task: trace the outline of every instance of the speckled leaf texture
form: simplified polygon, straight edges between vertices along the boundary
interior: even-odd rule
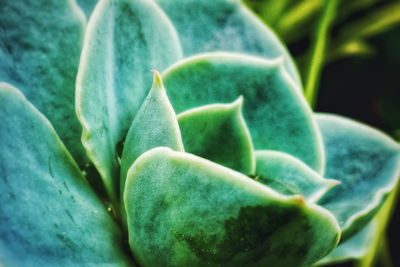
[[[110,265],[127,266],[132,265],[128,255],[122,248],[122,238],[120,230],[106,210],[103,204],[88,185],[77,166],[57,135],[47,119],[32,106],[16,88],[4,83],[0,83],[0,190],[0,263],[6,266],[69,266],[74,265],[87,266]]]
[[[321,198],[325,193],[340,182],[333,180],[325,179],[302,162],[296,158],[288,154],[276,151],[256,151],[256,172],[255,179],[259,182],[264,184],[272,188],[278,192],[285,195],[299,195],[304,196],[307,201],[315,202]]]
[[[138,157],[145,152],[153,148],[162,146],[171,148],[177,151],[184,151],[181,135],[176,115],[169,101],[162,83],[161,76],[155,71],[153,86],[136,115],[128,132],[123,149],[121,161],[121,175],[120,179],[121,187],[121,192],[123,192],[127,173],[129,168]]]
[[[327,158],[325,177],[336,179],[342,182],[325,195],[319,202],[323,206],[332,212],[337,218],[342,229],[342,242],[365,226],[376,213],[396,184],[400,173],[400,145],[381,132],[370,127],[343,117],[327,114],[318,114],[316,117],[323,136]]]
[[[242,97],[230,104],[212,104],[188,110],[178,115],[178,120],[182,135],[185,151],[210,160],[214,162],[233,169],[247,175],[253,175],[255,170],[255,157],[251,137],[242,115],[243,98]]]
[[[304,98],[283,69],[282,60],[271,61],[239,54],[225,53],[207,53],[181,61],[167,69],[163,75],[168,96],[177,114],[189,109],[204,105],[216,103],[225,103],[234,102],[241,94],[244,100],[243,115],[251,134],[255,149],[262,150],[277,150],[288,153],[300,159],[319,173],[323,173],[324,161],[324,154],[321,137],[311,111]]]
[[[167,148],[155,148],[140,156],[129,170],[124,198],[127,212],[130,248],[141,266],[272,266],[276,267],[299,266],[308,266],[328,253],[337,244],[340,233],[339,227],[334,217],[324,209],[315,205],[308,205],[300,196],[286,197],[275,192],[269,188],[237,172],[188,153],[175,152]]]
[[[376,234],[377,228],[377,223],[373,220],[366,226],[360,231],[344,242],[339,244],[334,250],[316,264],[316,266],[323,266],[335,263],[338,263],[351,260],[355,260],[360,259],[365,256],[368,252],[369,247],[373,244],[374,240],[373,239]]]
[[[233,52],[246,53],[251,55],[264,57],[269,59],[273,59],[283,56],[285,69],[300,88],[301,82],[296,67],[287,50],[272,31],[238,0],[157,0],[157,2],[166,13],[173,23],[177,30],[181,41],[185,56],[190,56],[201,53],[206,52],[226,51]]]
[[[119,168],[116,150],[118,144],[124,140],[135,114],[141,105],[151,86],[152,78],[150,69],[162,70],[181,57],[181,49],[175,30],[163,12],[153,1],[143,0],[101,0],[95,9],[89,21],[85,37],[83,50],[76,83],[77,91],[76,107],[79,119],[83,128],[82,142],[102,178],[109,196],[116,199],[119,191]]]
[[[73,0],[30,0],[6,1],[2,0],[0,4],[0,81],[7,82],[19,88],[25,95],[52,123],[68,149],[82,166],[88,161],[80,141],[81,129],[74,109],[75,81],[86,23],[83,14]]]

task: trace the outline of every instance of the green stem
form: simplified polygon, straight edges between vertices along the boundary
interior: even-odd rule
[[[324,2],[324,6],[321,17],[313,37],[312,44],[310,51],[309,63],[306,72],[305,95],[308,102],[313,109],[314,107],[317,94],[321,70],[322,69],[325,57],[325,51],[327,46],[329,35],[330,27],[333,21],[336,14],[336,10],[338,5],[338,0],[330,0]]]

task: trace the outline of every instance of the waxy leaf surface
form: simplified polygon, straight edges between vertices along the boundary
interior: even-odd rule
[[[166,13],[173,23],[177,30],[181,41],[185,56],[190,56],[201,53],[210,52],[225,51],[243,53],[273,59],[283,56],[285,69],[300,88],[301,81],[293,61],[287,51],[286,47],[279,41],[278,37],[238,0],[157,0],[157,2]]]
[[[90,157],[103,179],[107,192],[111,199],[115,199],[119,190],[119,170],[116,150],[119,143],[123,141],[131,124],[135,114],[141,105],[151,86],[152,77],[150,69],[162,70],[181,57],[181,49],[175,30],[165,15],[153,1],[141,0],[132,1],[124,0],[102,0],[96,7],[89,21],[85,37],[83,50],[77,80],[77,98],[76,102],[78,116],[83,127],[82,141]]]
[[[365,125],[336,115],[322,114],[316,116],[319,125],[323,136],[327,158],[325,177],[339,180],[342,182],[326,194],[319,202],[336,216],[343,231],[343,241],[366,225],[381,206],[398,181],[400,173],[400,145],[381,132]]]
[[[74,110],[75,81],[85,28],[85,21],[84,16],[73,0],[27,0],[25,1],[1,1],[0,6],[0,81],[12,84],[21,90],[30,102],[34,104],[51,122],[67,147],[76,159],[82,166],[88,161],[80,140],[82,131]]]
[[[323,172],[324,162],[324,154],[321,137],[311,111],[302,95],[295,89],[296,85],[290,80],[283,69],[281,60],[269,61],[263,59],[231,53],[209,53],[181,61],[164,72],[164,80],[169,98],[175,110],[178,114],[183,111],[203,105],[218,103],[227,103],[232,102],[242,95],[244,99],[243,116],[250,131],[255,149],[262,150],[277,150],[288,153],[300,159],[319,173]]]
[[[167,97],[160,75],[155,72],[153,86],[134,119],[127,135],[124,146],[121,161],[121,193],[123,192],[125,184],[126,176],[128,170],[134,161],[143,153],[153,148],[162,146],[170,148],[177,151],[184,151],[181,135],[176,115]]]
[[[308,266],[328,253],[337,243],[339,236],[339,228],[334,217],[324,209],[315,205],[309,205],[300,197],[286,197],[255,181],[237,172],[188,153],[176,152],[166,148],[156,148],[140,156],[129,170],[124,197],[127,214],[130,246],[136,260],[144,266],[273,266],[277,267],[290,266]]]
[[[185,151],[199,156],[248,175],[254,174],[255,166],[255,158],[250,134],[242,115],[242,109],[243,99],[240,98],[233,103],[229,104],[213,104],[191,109],[178,115],[178,120],[182,135]]]
[[[328,190],[338,184],[338,181],[325,179],[302,162],[296,158],[288,154],[276,151],[256,151],[256,174],[255,179],[259,182],[264,184],[272,188],[279,193],[290,196],[291,195],[301,195],[311,202],[315,202],[321,198]]]
[[[1,82],[0,87],[0,190],[0,262],[6,266],[68,266],[75,265],[86,266],[111,265],[128,266],[132,264],[129,258],[123,249],[121,232],[106,209],[85,180],[76,164],[55,132],[49,121],[30,104],[17,89]]]
[[[375,220],[373,220],[360,231],[347,240],[340,244],[330,253],[316,264],[318,266],[323,266],[327,265],[351,260],[355,260],[363,258],[367,254],[370,247],[374,241],[374,236],[377,232],[377,224]]]

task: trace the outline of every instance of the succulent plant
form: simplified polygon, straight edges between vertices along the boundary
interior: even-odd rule
[[[314,114],[304,99],[300,79],[291,57],[275,35],[237,0],[100,0],[91,15],[91,8],[85,9],[89,18],[87,24],[84,14],[74,0],[1,0],[0,11],[0,196],[0,262],[8,266],[128,265],[153,266],[310,266],[325,256],[336,247],[362,232],[393,189],[400,173],[400,146],[383,133],[355,121],[331,114]],[[79,1],[81,5],[94,1]]]

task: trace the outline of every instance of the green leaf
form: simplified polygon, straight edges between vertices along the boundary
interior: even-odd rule
[[[98,2],[98,0],[76,0],[77,2],[84,12],[87,18],[91,18],[90,17],[95,7]]]
[[[77,80],[77,112],[83,128],[82,141],[91,159],[98,170],[102,178],[110,198],[116,200],[119,189],[119,170],[116,149],[118,143],[122,142],[131,124],[135,114],[139,108],[148,92],[152,78],[149,69],[158,69],[162,70],[181,57],[180,45],[175,31],[171,23],[153,1],[141,0],[134,1],[122,0],[100,1],[90,19],[85,37],[84,45]]]
[[[232,104],[212,104],[189,110],[178,115],[178,120],[181,131],[185,149],[186,152],[191,153],[210,160],[214,162],[236,170],[245,174],[254,174],[255,168],[255,158],[250,134],[242,115],[242,110],[243,98],[241,97]]]
[[[342,237],[344,241],[367,224],[380,208],[389,194],[395,186],[400,174],[400,145],[381,132],[360,123],[338,116],[326,114],[320,114],[316,116],[323,136],[327,158],[325,177],[340,180],[342,183],[331,190],[318,202],[329,210],[336,216],[343,231]]]
[[[322,266],[352,260],[361,259],[368,251],[369,247],[373,241],[374,235],[376,234],[377,226],[376,222],[373,220],[366,226],[364,228],[349,239],[344,242],[340,244],[330,253],[316,264],[318,266]]]
[[[282,194],[290,196],[293,195],[301,195],[311,202],[316,202],[329,190],[340,182],[333,180],[325,179],[302,162],[296,158],[288,154],[276,151],[256,151],[256,175],[255,180],[272,188]]]
[[[93,266],[110,264],[126,266],[133,265],[123,249],[121,231],[101,202],[84,179],[78,167],[55,132],[49,121],[30,104],[16,88],[4,83],[0,83],[0,186],[1,190],[0,199],[0,247],[1,263],[7,266],[68,266],[72,265]]]
[[[243,114],[250,131],[255,149],[262,150],[277,150],[288,153],[300,159],[319,172],[323,172],[324,160],[324,154],[321,137],[311,111],[302,95],[283,69],[282,60],[269,61],[262,59],[238,54],[224,53],[211,53],[201,55],[184,60],[169,68],[164,74],[164,80],[169,98],[174,108],[177,113],[203,105],[215,103],[227,103],[232,102],[242,94],[244,98],[244,105]]]
[[[79,8],[74,1],[66,0],[27,0],[23,1],[1,1],[0,8],[0,81],[12,84],[20,89],[25,95],[51,122],[71,153],[82,166],[88,161],[80,141],[81,129],[74,110],[75,81],[85,28],[85,19]]]
[[[283,56],[285,69],[298,86],[301,87],[300,77],[293,61],[288,53],[286,48],[280,41],[277,36],[238,0],[157,0],[157,3],[161,6],[173,23],[177,30],[181,41],[185,56],[189,56],[205,52],[225,51],[246,53],[257,56],[265,57],[269,59],[273,59]]]
[[[127,135],[123,150],[121,161],[121,175],[120,180],[122,193],[125,186],[126,177],[128,170],[134,161],[143,153],[153,148],[162,146],[171,148],[178,151],[184,151],[181,135],[176,115],[167,97],[160,75],[155,71],[153,86],[134,119]]]
[[[176,152],[166,148],[156,148],[142,155],[129,170],[124,196],[128,216],[129,242],[132,252],[140,264],[147,266],[274,266],[308,266],[328,253],[337,244],[340,233],[336,220],[330,213],[318,206],[308,204],[300,197],[286,197],[275,192],[263,185],[237,172],[188,153]]]

